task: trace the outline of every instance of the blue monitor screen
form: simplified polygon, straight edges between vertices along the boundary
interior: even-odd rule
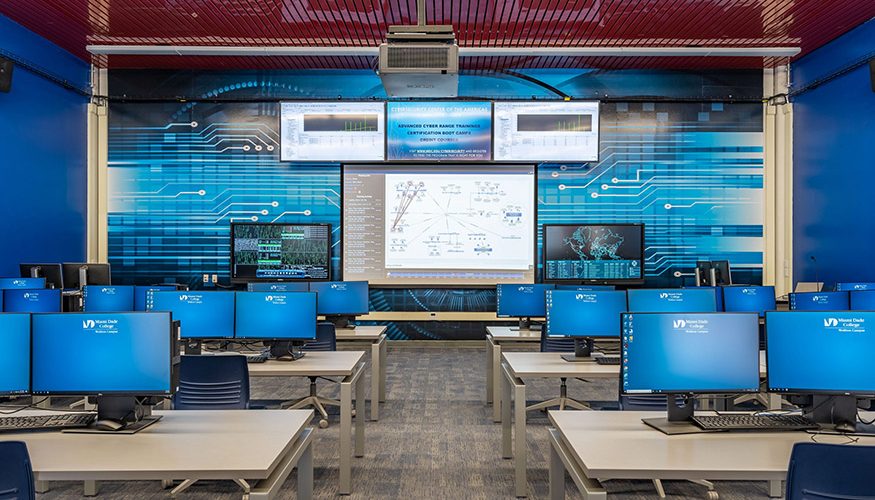
[[[595,337],[607,337],[620,338],[620,314],[627,311],[626,304],[626,293],[622,291],[574,291],[546,290],[546,327],[548,336]]]
[[[628,313],[623,315],[622,364],[623,390],[627,393],[689,393],[756,392],[759,388],[759,322],[756,313]]]
[[[850,307],[848,292],[806,292],[804,293],[790,293],[789,296],[790,309],[804,311],[825,311],[848,310]]]
[[[37,289],[46,288],[46,278],[0,278],[0,290],[5,289]]]
[[[836,291],[848,291],[871,290],[875,290],[875,282],[840,282],[836,284]]]
[[[277,283],[267,282],[255,282],[247,284],[247,291],[254,291],[289,292],[305,292],[309,291],[309,282],[281,282]]]
[[[310,292],[317,292],[317,313],[321,315],[359,315],[368,313],[368,281],[344,281],[342,282],[310,282]]]
[[[724,312],[724,303],[723,286],[698,286],[693,289],[706,290],[713,290],[715,295],[716,312]]]
[[[776,303],[775,290],[774,286],[734,286],[723,288],[723,296],[725,311],[730,312],[756,312],[760,317],[764,316],[765,311],[776,310]]]
[[[872,354],[875,350],[875,312],[847,311],[783,311],[766,313],[766,348],[768,388],[772,392],[854,394],[875,395],[875,373],[872,369]]]
[[[170,315],[166,313],[126,313],[37,314],[32,317],[33,356],[32,361],[32,388],[34,394],[125,394],[146,395],[171,393],[171,334]]]
[[[150,285],[146,286],[136,286],[134,290],[134,311],[147,311],[151,310],[153,301],[153,294],[157,291],[174,291],[178,289],[175,285]]]
[[[634,312],[717,312],[715,289],[711,288],[690,288],[688,289],[632,289],[628,290],[629,311]]]
[[[478,102],[470,101],[409,101],[409,102],[387,102],[386,145],[386,160],[422,160],[426,161],[441,160],[490,160],[492,155],[492,103],[487,101]]]
[[[180,338],[188,339],[234,338],[234,313],[235,293],[228,291],[195,292],[189,291],[160,291],[152,293],[153,301],[151,311],[171,311],[173,319],[180,321]]]
[[[6,312],[21,312],[26,313],[49,312],[61,312],[62,307],[61,294],[61,290],[57,289],[8,289],[3,291],[3,310]]]
[[[30,392],[30,359],[31,355],[30,342],[31,317],[27,314],[0,314],[0,337],[3,347],[0,351],[0,396],[26,394]]]
[[[317,297],[315,293],[303,292],[238,292],[236,300],[236,337],[256,339],[316,339],[316,309]]]
[[[134,310],[134,286],[114,286],[88,285],[83,288],[83,311],[88,312],[128,312]]]
[[[850,310],[875,311],[875,290],[866,290],[864,291],[856,291],[850,292]]]
[[[587,291],[606,291],[615,290],[615,285],[563,285],[557,284],[554,289],[557,290]]]
[[[546,284],[499,284],[496,289],[497,311],[497,317],[513,317],[522,318],[546,316],[546,291],[554,289],[554,285]]]

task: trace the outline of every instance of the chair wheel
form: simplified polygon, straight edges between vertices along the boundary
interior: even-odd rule
[[[354,417],[356,416],[356,411],[357,410],[353,409],[351,411],[351,416]]]
[[[712,490],[708,490],[710,491],[707,491],[707,496],[706,496],[708,500],[717,500],[719,499],[719,495],[716,491]]]
[[[329,426],[329,422],[325,419],[320,419],[318,424],[320,428],[324,429],[328,427]]]

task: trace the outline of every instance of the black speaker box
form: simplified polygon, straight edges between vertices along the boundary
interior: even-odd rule
[[[9,92],[11,88],[12,76],[13,68],[13,64],[11,60],[0,57],[0,92]]]

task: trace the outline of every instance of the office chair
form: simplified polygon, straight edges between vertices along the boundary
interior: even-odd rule
[[[567,396],[567,376],[560,378],[560,396],[543,402],[531,405],[526,407],[526,411],[541,410],[545,410],[551,407],[558,406],[560,410],[564,410],[566,406],[580,410],[586,410],[591,409],[586,405]],[[545,327],[541,329],[540,352],[574,352],[574,339],[570,338],[552,338],[547,336]]]
[[[791,453],[786,482],[786,500],[821,500],[832,499],[875,500],[875,477],[872,473],[875,468],[875,446],[866,446],[808,443],[796,443]]]
[[[319,396],[317,392],[317,387],[316,383],[319,378],[337,384],[340,382],[324,377],[310,376],[309,396],[303,398],[299,400],[284,403],[280,406],[285,409],[298,409],[312,406],[320,415],[319,427],[324,429],[329,425],[327,412],[324,406],[340,406],[340,401]],[[315,340],[307,343],[302,347],[302,351],[336,351],[336,335],[335,324],[328,322],[321,322],[317,324]]]
[[[19,441],[0,442],[0,499],[21,500],[36,500],[33,471],[26,444]]]

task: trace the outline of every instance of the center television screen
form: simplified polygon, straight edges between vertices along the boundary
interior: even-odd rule
[[[328,280],[330,276],[331,257],[330,259],[331,224],[240,223],[231,223],[231,278],[233,282],[301,280]]]
[[[343,181],[343,278],[349,281],[368,281],[371,285],[426,286],[493,286],[499,283],[533,283],[535,276],[534,256],[535,238],[535,169],[533,165],[420,165],[344,165]]]
[[[613,283],[635,283],[644,281],[644,224],[545,224],[543,238],[544,280],[548,282],[578,281]]]

